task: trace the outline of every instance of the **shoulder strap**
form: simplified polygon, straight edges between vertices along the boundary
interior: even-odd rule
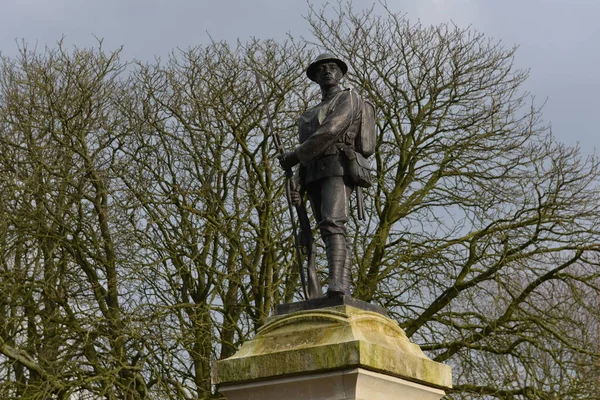
[[[329,105],[327,110],[327,114],[329,114],[335,106],[337,102],[341,96],[344,92],[348,92],[350,93],[351,105],[353,111],[354,107],[352,92],[353,93],[351,88],[347,88],[337,93],[331,101]],[[351,125],[353,121],[353,118],[351,118],[348,124],[338,133],[337,138],[343,136]]]

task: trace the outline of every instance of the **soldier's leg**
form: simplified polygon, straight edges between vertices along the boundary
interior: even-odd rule
[[[349,253],[347,249],[346,232],[346,226],[348,219],[349,210],[348,209],[349,199],[352,189],[345,182],[343,177],[330,177],[320,180],[320,205],[318,215],[319,226],[326,248],[329,271],[329,282],[328,295],[332,296],[340,294],[350,294],[350,265],[348,265],[347,257]]]
[[[346,238],[346,254],[344,266],[344,272],[346,275],[345,279],[349,282],[350,282],[350,278],[352,269],[353,251],[351,243],[348,238],[347,236]],[[349,283],[348,285],[348,289],[350,287]]]

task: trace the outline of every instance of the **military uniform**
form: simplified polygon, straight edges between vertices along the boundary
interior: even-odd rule
[[[346,152],[354,151],[354,144],[356,136],[360,129],[362,105],[360,97],[354,92],[350,90],[343,90],[323,99],[321,103],[303,114],[298,123],[300,145],[295,152],[301,164],[300,171],[301,182],[308,192],[316,215],[323,238],[333,234],[347,234],[345,225],[348,216],[347,203],[353,185],[348,178]],[[322,207],[330,204],[323,204],[323,192],[333,192],[328,197],[333,197],[335,205],[343,203],[344,207]],[[337,190],[332,190],[332,184]]]
[[[301,164],[300,171],[300,178],[302,185],[306,190],[323,239],[325,243],[330,275],[329,284],[329,295],[342,293],[349,295],[351,259],[351,251],[346,229],[349,213],[349,199],[353,189],[353,185],[348,176],[348,158],[346,153],[354,151],[356,137],[360,129],[362,105],[360,97],[352,90],[343,90],[325,97],[319,105],[306,111],[301,117],[298,124],[300,145],[295,152]]]
[[[326,247],[329,275],[328,295],[333,296],[341,294],[349,295],[350,282],[351,252],[347,237],[346,226],[349,214],[349,198],[355,186],[349,175],[349,159],[355,159],[355,141],[361,129],[363,102],[353,90],[340,90],[339,81],[347,71],[347,64],[327,52],[317,57],[308,67],[306,73],[307,77],[320,85],[323,96],[321,103],[305,112],[299,120],[298,124],[300,145],[293,151],[280,155],[279,159],[282,167],[287,170],[300,162],[299,175],[300,184],[308,193],[312,209]]]

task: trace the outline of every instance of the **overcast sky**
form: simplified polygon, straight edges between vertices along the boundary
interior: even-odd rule
[[[17,51],[17,41],[25,40],[29,46],[37,45],[40,50],[46,45],[53,46],[63,35],[68,43],[82,47],[95,45],[94,36],[104,39],[105,48],[114,49],[124,45],[124,59],[152,60],[156,56],[164,56],[172,50],[207,43],[210,35],[213,39],[233,42],[238,38],[244,41],[252,37],[281,40],[289,33],[295,36],[309,36],[308,25],[304,19],[308,6],[305,0],[0,0],[0,53],[12,57]],[[545,120],[552,123],[554,135],[561,141],[571,145],[580,143],[584,154],[591,154],[597,146],[600,94],[600,23],[600,0],[387,0],[388,7],[395,12],[405,13],[408,19],[428,24],[452,21],[463,27],[470,26],[492,38],[500,40],[508,47],[516,44],[520,46],[516,56],[516,67],[530,69],[530,76],[526,88],[541,102],[548,98],[544,113]],[[354,9],[369,8],[374,0],[353,0]],[[312,0],[312,4],[319,8],[326,1]]]

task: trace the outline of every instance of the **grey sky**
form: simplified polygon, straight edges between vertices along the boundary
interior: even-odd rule
[[[304,0],[0,0],[0,50],[4,55],[13,56],[17,50],[16,40],[24,39],[30,46],[53,45],[64,35],[68,44],[92,47],[95,43],[94,35],[104,39],[105,48],[112,49],[124,45],[124,59],[150,60],[156,56],[164,56],[177,47],[184,48],[209,42],[208,34],[217,40],[235,41],[238,37],[243,41],[251,37],[283,39],[287,33],[308,36],[308,25],[303,18],[309,8]],[[597,129],[600,112],[600,75],[597,71],[600,63],[600,25],[596,22],[600,14],[600,0],[388,0],[387,5],[394,11],[405,13],[410,20],[420,19],[424,24],[435,24],[452,20],[459,26],[471,26],[491,37],[502,41],[507,47],[516,44],[520,46],[516,59],[516,67],[532,69],[526,88],[541,102],[548,98],[544,113],[545,120],[551,122],[557,139],[571,145],[580,141],[584,154],[591,154],[596,146]],[[370,7],[374,0],[353,0],[355,9]],[[319,8],[325,0],[313,0],[313,4]]]

